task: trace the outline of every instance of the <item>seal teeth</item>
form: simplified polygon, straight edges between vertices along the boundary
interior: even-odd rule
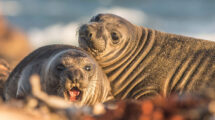
[[[69,91],[70,96],[73,97],[77,97],[80,93],[80,91],[76,91],[72,90],[74,91]]]
[[[67,91],[69,92],[67,92],[69,96],[69,100],[72,102],[77,100],[81,98],[80,97],[81,91],[76,87],[74,87],[69,90]]]

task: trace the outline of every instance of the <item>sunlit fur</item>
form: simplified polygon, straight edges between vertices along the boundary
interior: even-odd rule
[[[8,63],[5,59],[1,58],[0,59],[0,94],[1,98],[3,95],[3,91],[4,85],[9,75],[11,70],[9,65],[8,64]]]
[[[51,95],[55,95],[63,97],[68,100],[64,94],[66,90],[70,90],[72,88],[72,84],[76,85],[81,90],[83,94],[80,101],[78,100],[73,103],[83,105],[95,105],[93,104],[104,102],[113,98],[111,93],[110,84],[106,76],[93,58],[84,51],[78,48],[72,46],[66,45],[49,45],[51,46],[46,46],[38,49],[25,58],[15,69],[10,76],[7,82],[7,85],[5,91],[5,99],[8,100],[12,98],[20,97],[24,97],[30,94],[31,88],[29,83],[29,79],[31,75],[35,74],[39,74],[41,81],[42,90]],[[82,77],[75,82],[68,79],[68,74],[74,74],[75,69]],[[65,69],[61,71],[57,71],[56,66],[59,64],[64,64]],[[90,64],[93,66],[91,71],[85,71],[84,66]],[[73,76],[76,77],[78,76]]]
[[[167,96],[171,93],[175,92],[180,94],[185,92],[188,93],[198,92],[203,89],[209,87],[215,88],[215,44],[214,42],[178,35],[158,31],[140,26],[133,25],[128,21],[118,16],[111,14],[99,14],[92,18],[90,22],[80,27],[79,34],[79,46],[91,53],[102,67],[111,82],[112,91],[114,96],[119,99],[131,98],[140,99],[145,98],[145,96],[149,96],[160,95]],[[98,40],[102,41],[103,38],[108,38],[103,40],[106,44],[103,49],[103,51],[93,50],[97,48],[88,43],[96,42]],[[120,33],[119,43],[113,44],[111,37],[111,31],[116,31]],[[88,33],[92,33],[92,37],[90,38],[86,35],[84,31],[88,31]],[[99,32],[100,35],[97,35],[99,30],[97,29],[102,27],[104,32]]]

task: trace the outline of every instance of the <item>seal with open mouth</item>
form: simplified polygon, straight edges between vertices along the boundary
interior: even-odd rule
[[[6,86],[4,92],[4,96],[6,100],[13,98],[21,98],[27,95],[31,94],[31,87],[29,82],[29,78],[34,74],[38,74],[40,76],[42,89],[44,91],[50,95],[55,95],[63,97],[68,101],[82,105],[93,105],[100,102],[104,102],[109,100],[113,98],[111,92],[110,84],[106,76],[95,60],[83,50],[79,48],[73,46],[67,45],[51,45],[43,47],[36,50],[29,55],[20,62],[17,67],[13,70],[6,83]]]
[[[131,98],[138,99],[147,98],[144,96],[151,96],[160,95],[167,96],[171,93],[175,92],[180,94],[185,92],[188,93],[198,92],[205,88],[211,87],[215,90],[215,42],[204,40],[168,33],[166,33],[136,25],[119,16],[111,14],[98,14],[90,20],[90,22],[81,26],[79,30],[79,46],[86,50],[94,56],[107,75],[111,83],[112,91],[114,96],[119,99]]]

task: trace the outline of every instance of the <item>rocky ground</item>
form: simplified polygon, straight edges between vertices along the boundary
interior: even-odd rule
[[[185,95],[181,96],[173,95],[167,98],[156,97],[152,99],[139,101],[133,100],[127,100],[104,104],[98,104],[94,106],[79,106],[73,105],[64,101],[63,99],[56,96],[49,96],[41,91],[40,92],[40,87],[39,80],[35,75],[30,82],[34,86],[32,90],[33,94],[24,100],[13,100],[6,103],[2,101],[0,103],[0,116],[1,120],[16,119],[25,120],[29,119],[52,120],[211,120],[215,119],[215,101],[211,98],[207,96],[189,95]]]

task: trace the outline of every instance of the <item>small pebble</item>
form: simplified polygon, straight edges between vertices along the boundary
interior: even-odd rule
[[[213,102],[210,102],[208,106],[208,110],[212,113],[215,114],[215,101],[211,101]]]
[[[104,104],[98,103],[100,104],[96,104],[93,109],[93,114],[97,115],[101,115],[105,113],[106,111],[103,105]]]

